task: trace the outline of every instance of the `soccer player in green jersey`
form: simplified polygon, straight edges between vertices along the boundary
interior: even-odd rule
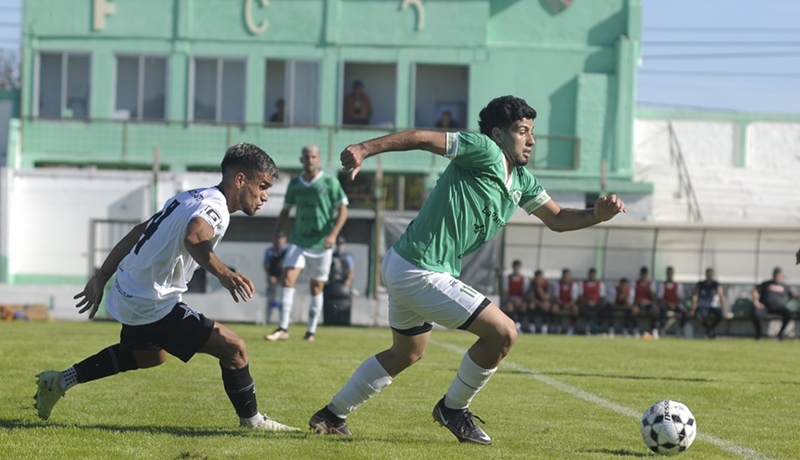
[[[493,99],[480,113],[480,133],[451,133],[411,130],[392,134],[347,147],[341,154],[342,166],[355,177],[365,159],[384,152],[423,149],[451,160],[417,217],[387,253],[382,264],[382,277],[389,295],[389,318],[393,339],[392,347],[367,359],[331,401],[310,419],[309,425],[316,433],[350,435],[345,417],[390,384],[395,377],[422,357],[434,322],[448,328],[466,330],[479,337],[464,356],[456,376],[446,394],[433,408],[434,420],[447,428],[462,442],[491,444],[491,439],[474,421],[468,407],[473,398],[495,372],[500,361],[507,355],[517,338],[516,324],[484,296],[458,279],[462,258],[473,252],[505,226],[517,206],[541,219],[550,229],[560,232],[585,228],[610,219],[625,210],[624,203],[614,195],[599,198],[593,208],[582,210],[561,208],[546,192],[526,166],[534,144],[533,125],[536,113],[524,100],[510,95]]]
[[[318,322],[323,306],[323,289],[328,279],[334,247],[338,235],[346,221],[348,200],[337,177],[325,174],[319,168],[320,162],[319,147],[312,145],[303,146],[301,160],[303,170],[301,174],[291,180],[287,190],[283,208],[277,221],[274,234],[279,236],[283,231],[288,219],[290,208],[297,206],[295,223],[283,263],[284,271],[282,285],[280,321],[279,328],[264,338],[270,341],[289,339],[288,329],[294,298],[296,280],[307,264],[311,273],[310,287],[311,299],[309,310],[307,331],[304,338],[307,341],[314,341]],[[278,239],[275,242],[277,252]]]

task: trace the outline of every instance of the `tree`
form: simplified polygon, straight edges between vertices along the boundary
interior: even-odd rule
[[[19,54],[17,51],[5,49],[0,49],[0,90],[19,89],[21,85],[20,74],[21,64]]]

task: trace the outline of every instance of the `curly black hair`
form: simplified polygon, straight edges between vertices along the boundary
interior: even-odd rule
[[[221,169],[224,174],[227,169],[234,167],[239,167],[248,175],[251,179],[256,172],[266,172],[274,179],[278,179],[279,175],[279,171],[277,166],[269,155],[257,146],[249,143],[239,142],[229,148],[226,152],[221,164]]]
[[[508,127],[515,121],[525,118],[535,119],[537,114],[535,110],[527,104],[526,100],[510,95],[495,98],[484,108],[481,111],[479,115],[479,122],[480,132],[485,135],[490,136],[493,128],[497,127],[504,129]]]

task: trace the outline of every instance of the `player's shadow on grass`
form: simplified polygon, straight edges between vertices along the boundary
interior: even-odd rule
[[[593,449],[591,450],[583,450],[584,453],[609,455],[629,457],[651,457],[651,454],[648,453],[636,452],[624,449],[619,449],[615,450],[611,449]]]
[[[116,432],[149,433],[167,434],[175,436],[191,437],[234,436],[245,437],[269,435],[290,438],[305,438],[310,434],[304,431],[288,432],[275,432],[256,430],[247,430],[235,428],[225,428],[213,429],[193,427],[147,425],[136,426],[124,425],[97,424],[87,425],[42,421],[34,421],[15,419],[0,419],[0,429],[25,429],[54,427],[55,428],[76,428],[86,430],[98,430]]]

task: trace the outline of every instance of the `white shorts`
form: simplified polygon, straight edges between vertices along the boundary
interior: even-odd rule
[[[467,329],[478,315],[490,303],[486,297],[448,273],[436,272],[420,268],[412,264],[390,249],[383,260],[382,269],[382,279],[389,295],[389,322],[391,327],[399,333],[410,336],[430,331],[433,322],[451,329]]]
[[[329,276],[332,259],[333,249],[306,249],[293,244],[289,244],[285,256],[283,264],[283,268],[295,268],[304,269],[308,263],[310,272],[310,276],[313,280],[327,282]]]

